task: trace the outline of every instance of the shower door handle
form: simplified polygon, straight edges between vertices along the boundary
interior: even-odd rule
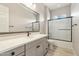
[[[77,24],[73,24],[72,27],[79,25]]]

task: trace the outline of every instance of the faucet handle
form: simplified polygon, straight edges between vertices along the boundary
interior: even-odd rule
[[[27,36],[29,36],[29,32],[27,32]]]
[[[28,36],[32,33],[29,32],[27,32],[27,36]]]

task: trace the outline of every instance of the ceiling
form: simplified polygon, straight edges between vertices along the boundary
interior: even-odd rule
[[[44,3],[44,5],[51,9],[55,9],[59,8],[64,7],[70,4],[71,3]]]

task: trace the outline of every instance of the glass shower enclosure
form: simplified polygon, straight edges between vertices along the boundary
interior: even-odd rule
[[[51,39],[58,40],[71,42],[72,40],[72,25],[71,27],[72,23],[72,17],[68,17],[64,18],[52,19],[48,20],[48,35],[49,39]]]

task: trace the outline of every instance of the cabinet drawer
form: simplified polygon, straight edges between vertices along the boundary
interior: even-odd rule
[[[32,47],[36,45],[41,42],[45,41],[46,40],[46,36],[45,38],[38,39],[27,44],[26,45],[26,50],[27,50]]]
[[[41,38],[31,42],[27,44],[26,45],[26,56],[43,56],[47,51],[48,46],[47,42],[47,38],[45,37],[43,38]]]
[[[43,52],[43,47],[41,43],[39,43],[35,45],[34,46],[27,50],[26,51],[26,56],[42,56]]]
[[[26,51],[26,56],[36,56],[36,47],[33,47],[27,50]]]
[[[0,55],[1,56],[14,56],[18,55],[23,52],[24,52],[24,46],[19,46],[21,47],[18,47],[14,49],[8,51],[1,54]]]

